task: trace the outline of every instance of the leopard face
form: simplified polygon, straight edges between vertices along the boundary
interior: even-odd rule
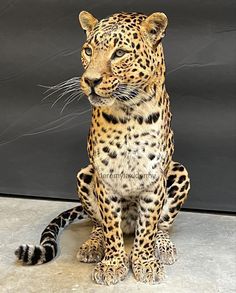
[[[139,13],[117,13],[108,18],[99,21],[86,11],[80,13],[79,18],[82,28],[86,31],[87,39],[82,48],[81,55],[81,59],[85,70],[81,78],[81,88],[86,96],[88,96],[89,100],[94,106],[111,105],[116,102],[121,103],[127,103],[136,96],[142,97],[137,93],[154,81],[157,65],[160,61],[160,57],[157,52],[158,46],[164,34],[167,24],[167,17],[162,13],[154,13],[148,17]]]

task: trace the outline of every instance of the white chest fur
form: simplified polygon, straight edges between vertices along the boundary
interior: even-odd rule
[[[104,143],[99,143],[95,146],[94,159],[94,167],[101,180],[116,192],[124,196],[129,195],[132,193],[138,193],[145,189],[146,189],[156,181],[162,171],[161,168],[161,163],[165,157],[165,155],[160,144],[160,125],[156,124],[154,125],[139,125],[134,127],[133,125],[127,126],[127,132],[123,129],[119,131],[119,127],[110,130],[105,133],[106,139]]]

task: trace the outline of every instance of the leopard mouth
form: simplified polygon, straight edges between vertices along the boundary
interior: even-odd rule
[[[111,97],[104,97],[100,96],[95,93],[91,93],[88,97],[88,98],[90,102],[93,106],[103,106],[107,105],[109,106],[113,104],[115,99]]]

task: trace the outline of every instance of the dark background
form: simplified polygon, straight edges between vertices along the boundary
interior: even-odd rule
[[[186,165],[189,170],[192,181],[191,193],[185,207],[189,208],[225,211],[236,211],[235,201],[236,179],[236,138],[235,61],[236,44],[235,27],[235,1],[206,1],[188,0],[133,1],[125,0],[113,1],[45,0],[31,1],[27,0],[15,1],[1,0],[0,5],[0,193],[14,196],[19,195],[72,199],[76,199],[76,172],[87,164],[86,140],[90,117],[90,105],[85,97],[71,104],[61,113],[63,102],[59,102],[51,109],[56,94],[42,102],[44,89],[37,85],[53,85],[72,77],[81,75],[80,49],[85,37],[77,22],[77,13],[82,10],[88,10],[100,19],[119,11],[135,11],[150,14],[157,11],[165,12],[170,20],[166,37],[163,41],[167,66],[167,88],[171,98],[176,150],[174,158]]]

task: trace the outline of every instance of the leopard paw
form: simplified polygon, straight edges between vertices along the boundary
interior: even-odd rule
[[[140,259],[138,258],[134,260],[132,260],[132,269],[136,280],[141,282],[146,283],[152,284],[159,283],[163,280],[165,276],[164,271],[164,266],[161,262],[160,260],[159,260],[154,257],[154,258],[146,260]]]
[[[174,263],[177,259],[177,251],[175,246],[170,239],[169,236],[163,237],[163,234],[162,237],[158,237],[157,239],[156,248],[156,254],[160,261],[167,265],[170,265]]]
[[[118,283],[120,281],[124,280],[128,273],[129,268],[126,262],[119,258],[113,258],[109,260],[104,260],[97,264],[95,268],[94,269],[92,276],[93,280],[97,282],[99,284],[106,285],[110,285]]]
[[[77,254],[77,258],[80,262],[91,263],[97,263],[102,260],[102,259],[104,255],[104,248],[102,244],[101,243],[90,240],[88,240],[81,246]]]

